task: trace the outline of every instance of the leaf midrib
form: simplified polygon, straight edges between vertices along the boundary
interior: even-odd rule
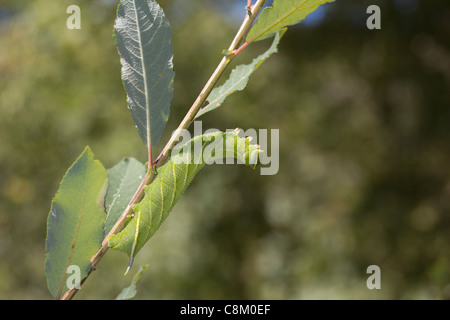
[[[141,62],[143,74],[144,82],[144,89],[146,108],[146,121],[147,139],[147,143],[150,147],[151,143],[150,118],[149,111],[149,106],[150,106],[148,89],[147,84],[147,72],[146,70],[144,54],[142,45],[141,30],[141,26],[139,22],[138,12],[137,11],[136,2],[132,1],[134,8],[135,15],[139,42],[139,47],[141,58]]]

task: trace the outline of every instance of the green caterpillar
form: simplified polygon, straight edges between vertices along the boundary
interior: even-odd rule
[[[261,151],[259,146],[250,144],[251,138],[240,138],[237,130],[230,132],[216,132],[195,137],[180,147],[175,149],[167,163],[157,170],[157,175],[155,179],[145,190],[145,195],[141,202],[133,206],[134,216],[121,232],[108,238],[109,247],[127,253],[130,257],[130,263],[127,272],[131,266],[135,256],[143,246],[159,228],[194,177],[201,168],[219,159],[228,158],[235,158],[255,169],[259,162],[259,155]]]

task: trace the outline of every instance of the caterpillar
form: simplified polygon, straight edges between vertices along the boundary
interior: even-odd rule
[[[135,256],[144,245],[154,234],[172,210],[174,206],[200,169],[220,159],[229,158],[234,158],[255,169],[259,162],[260,146],[250,144],[251,138],[242,138],[238,136],[239,130],[231,132],[216,132],[195,137],[179,147],[175,148],[167,162],[157,170],[157,175],[153,182],[146,187],[143,199],[133,207],[134,216],[120,233],[108,237],[108,247],[127,253],[131,257],[127,272],[131,267]]]

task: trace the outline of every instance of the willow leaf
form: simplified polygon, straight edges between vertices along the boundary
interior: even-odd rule
[[[251,75],[260,65],[274,53],[278,51],[278,44],[285,31],[284,29],[276,33],[271,47],[264,53],[253,60],[251,64],[238,66],[231,72],[230,76],[223,85],[212,90],[208,98],[209,104],[203,108],[197,113],[196,118],[200,117],[200,116],[221,106],[226,98],[228,96],[235,92],[244,90],[247,85]]]
[[[120,216],[127,206],[143,179],[146,172],[145,166],[134,158],[126,158],[110,169],[108,169],[109,180],[108,185],[108,190],[105,199],[105,206],[107,215],[105,222],[105,234],[108,234]]]
[[[329,2],[333,2],[335,0],[275,0],[272,7],[267,7],[262,11],[255,24],[246,36],[246,41],[250,42],[262,40],[267,38],[286,27],[300,23],[308,15],[317,9],[322,4]]]
[[[80,280],[86,277],[91,267],[90,258],[100,249],[104,234],[104,221],[105,217],[104,202],[108,178],[106,170],[99,161],[93,159],[93,154],[87,146],[84,151],[69,169],[64,177],[53,201],[47,222],[46,255],[45,273],[49,290],[55,298],[60,298],[61,294],[68,290],[67,283],[69,266],[78,266],[80,273]]]
[[[173,54],[171,39],[171,29],[163,11],[155,0],[121,0],[117,13],[114,38],[121,58],[123,83],[128,96],[128,105],[139,134],[146,145],[155,145],[159,142],[169,117],[170,105],[173,95],[173,81],[175,75],[172,62]]]

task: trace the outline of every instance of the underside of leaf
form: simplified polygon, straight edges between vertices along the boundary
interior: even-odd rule
[[[146,145],[156,145],[160,140],[170,114],[170,105],[173,95],[173,82],[175,74],[173,70],[173,53],[171,41],[171,29],[163,11],[155,0],[121,0],[118,9],[114,36],[121,59],[122,67],[122,78],[127,95],[128,106],[140,136]]]

